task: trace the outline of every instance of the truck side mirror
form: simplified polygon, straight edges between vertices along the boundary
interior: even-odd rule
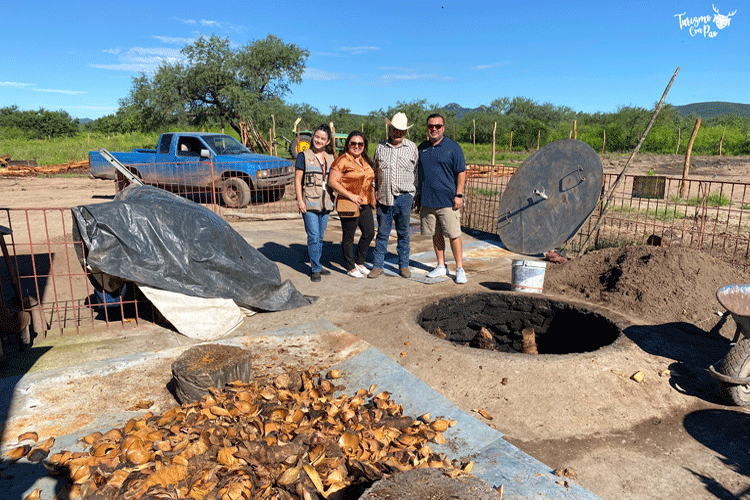
[[[208,149],[201,149],[200,153],[200,157],[203,158],[210,158],[210,153]]]

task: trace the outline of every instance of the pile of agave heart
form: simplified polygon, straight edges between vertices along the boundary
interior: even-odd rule
[[[374,395],[375,386],[359,390],[351,396],[334,397],[335,385],[330,381],[340,376],[334,369],[324,377],[309,370],[280,376],[268,384],[233,382],[223,390],[213,390],[199,402],[173,408],[161,415],[150,413],[130,420],[124,427],[83,437],[88,449],[84,452],[61,451],[50,455],[45,464],[52,474],[67,477],[68,488],[59,498],[107,499],[212,500],[328,499],[355,498],[375,481],[399,471],[425,467],[443,468],[451,476],[470,472],[472,463],[460,463],[432,451],[429,442],[444,443],[443,432],[456,422],[424,414],[416,420],[402,415],[402,409],[385,391]],[[11,458],[31,457],[32,447],[24,444],[5,453]],[[33,458],[38,461],[47,456],[37,448]],[[51,442],[44,443],[48,453]]]

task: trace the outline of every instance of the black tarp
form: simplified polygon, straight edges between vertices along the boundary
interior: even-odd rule
[[[300,293],[288,279],[282,283],[277,265],[251,246],[225,221],[211,211],[191,201],[155,187],[130,185],[118,193],[112,202],[72,207],[74,239],[84,243],[76,246],[79,260],[95,270],[136,283],[198,297],[232,299],[240,305],[267,311],[287,310],[310,304],[311,300]]]

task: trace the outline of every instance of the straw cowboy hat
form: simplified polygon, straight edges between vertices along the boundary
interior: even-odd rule
[[[407,125],[408,120],[405,114],[401,112],[399,112],[394,115],[392,120],[388,120],[386,117],[386,121],[387,125],[392,126],[399,130],[408,130],[413,125]]]

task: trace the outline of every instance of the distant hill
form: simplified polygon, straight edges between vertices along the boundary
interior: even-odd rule
[[[717,116],[735,114],[746,117],[750,117],[750,104],[746,104],[723,102],[704,102],[684,105],[674,107],[681,116],[687,116],[693,113],[705,120]],[[468,112],[486,110],[489,108],[483,105],[477,108],[465,108],[455,103],[451,103],[443,107],[445,110],[454,112],[459,119]]]
[[[454,112],[457,119],[462,118],[466,113],[474,111],[483,111],[489,109],[486,105],[482,105],[477,108],[465,108],[455,103],[451,103],[441,108],[447,111]]]
[[[750,117],[750,104],[746,104],[723,102],[705,102],[701,103],[696,103],[673,107],[683,116],[687,116],[693,113],[703,119],[709,119],[717,116],[734,114],[746,117]]]

